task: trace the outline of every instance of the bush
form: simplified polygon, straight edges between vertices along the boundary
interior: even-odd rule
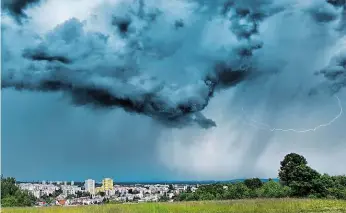
[[[16,182],[14,178],[8,177],[10,178],[5,178],[1,177],[1,206],[4,207],[25,206],[31,206],[35,204],[36,200],[36,199],[33,195],[26,191],[20,190],[20,188],[15,184]]]
[[[316,199],[321,198],[317,195],[315,194],[312,194],[308,195],[308,198],[311,199]]]
[[[215,198],[213,194],[209,193],[204,193],[206,194],[201,194],[199,198],[199,200],[214,200]]]
[[[224,198],[229,199],[240,199],[249,198],[251,193],[250,194],[250,189],[243,183],[236,183],[228,186],[228,188],[225,192]]]
[[[336,185],[339,187],[341,187],[346,188],[346,176],[344,175],[339,175],[337,176],[333,176],[331,177]]]
[[[329,188],[328,191],[328,196],[330,196],[338,199],[342,199],[346,200],[346,188]]]
[[[195,193],[188,193],[188,194],[185,200],[188,201],[195,201],[199,200],[199,196]]]
[[[335,182],[333,179],[333,178],[326,174],[325,174],[321,176],[320,177],[313,180],[312,181],[312,187],[311,194],[313,194],[318,198],[323,198],[328,196],[329,194],[329,193],[328,189],[331,188],[335,187]]]
[[[253,190],[259,188],[263,185],[262,181],[258,178],[251,178],[253,179],[248,179],[244,180],[244,184],[250,189]]]
[[[290,196],[292,192],[290,188],[291,187],[281,185],[281,184],[274,181],[269,181],[265,183],[264,183],[263,187],[259,188],[257,191],[257,193],[258,197],[273,198],[279,198],[288,197]]]

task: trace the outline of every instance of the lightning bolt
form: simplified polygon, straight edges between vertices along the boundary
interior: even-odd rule
[[[316,131],[321,128],[329,126],[342,116],[343,112],[343,108],[341,102],[341,101],[337,95],[333,96],[337,99],[340,110],[339,112],[333,119],[326,123],[322,124],[319,125],[313,128],[305,129],[290,129],[274,128],[269,125],[262,122],[257,121],[253,119],[246,119],[251,123],[247,123],[250,125],[263,130],[272,131],[270,132],[276,131],[287,132],[304,133],[309,132]],[[247,118],[244,108],[242,108],[244,115]]]

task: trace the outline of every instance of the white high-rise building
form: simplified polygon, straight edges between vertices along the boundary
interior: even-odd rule
[[[89,179],[87,180],[85,180],[85,184],[84,187],[85,185],[85,190],[91,194],[93,194],[91,195],[95,194],[95,180]]]
[[[74,181],[71,181],[71,186],[74,185]]]

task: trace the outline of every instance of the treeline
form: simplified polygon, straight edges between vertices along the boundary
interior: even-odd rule
[[[243,182],[224,184],[219,183],[208,185],[202,185],[194,192],[187,190],[187,192],[182,193],[175,197],[176,201],[216,200],[233,199],[260,198],[283,198],[287,197],[306,198],[346,199],[346,175],[334,176],[330,176],[327,174],[320,174],[315,170],[308,166],[307,160],[303,156],[293,153],[292,153],[285,156],[284,160],[280,162],[279,178],[279,182],[271,180],[264,183],[258,178],[247,179]]]
[[[1,175],[1,207],[5,207],[20,206],[18,207],[25,206],[30,206],[34,205],[36,201],[36,197],[35,197],[30,193],[28,191],[24,191],[19,188],[16,184],[15,185],[16,181],[13,177],[4,178]]]

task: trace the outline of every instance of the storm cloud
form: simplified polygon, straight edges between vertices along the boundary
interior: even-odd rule
[[[328,66],[321,70],[318,74],[322,74],[328,81],[328,87],[330,88],[331,92],[335,94],[345,87],[346,87],[346,52],[345,50],[341,50],[337,55],[332,58]]]
[[[130,112],[143,113],[166,123],[175,123],[179,126],[187,121],[195,121],[204,127],[215,126],[214,122],[201,116],[195,119],[196,115],[206,107],[217,89],[231,87],[244,80],[251,71],[251,55],[263,45],[259,39],[254,37],[258,33],[257,28],[264,17],[268,15],[262,11],[258,11],[241,4],[236,4],[231,8],[224,9],[222,5],[212,5],[207,12],[200,11],[203,5],[198,2],[191,4],[192,9],[186,11],[194,22],[177,25],[177,20],[183,23],[182,19],[170,20],[160,7],[148,4],[144,1],[135,1],[133,5],[123,0],[115,8],[115,14],[111,18],[110,27],[114,27],[114,34],[106,34],[99,32],[85,30],[85,24],[80,20],[73,18],[57,26],[45,35],[32,38],[35,42],[23,48],[19,55],[14,55],[22,64],[12,64],[14,60],[8,59],[5,64],[2,76],[2,88],[12,87],[18,89],[23,89],[43,91],[63,91],[69,94],[73,103],[77,105],[92,105],[98,107],[121,107]],[[195,66],[193,61],[207,59],[202,66],[196,68],[196,75],[189,84],[182,85],[178,82],[170,82],[159,75],[153,75],[149,69],[163,69],[159,72],[169,72],[183,75],[186,67],[178,66],[174,68],[162,67],[158,68],[150,67],[141,61],[149,61],[153,64],[162,64],[162,60],[177,63],[185,57],[191,58],[190,66]],[[190,32],[203,34],[216,24],[228,25],[228,31],[236,43],[228,46],[223,52],[219,53],[225,46],[218,46],[213,51],[202,46],[205,38],[196,39],[194,50],[188,49],[192,47],[184,35],[188,36]],[[119,48],[112,48],[109,39],[118,38],[124,44]],[[5,26],[3,31],[11,31],[11,26]],[[163,33],[160,37],[157,31],[160,27]],[[211,58],[207,58],[215,53],[219,54]],[[177,26],[184,29],[176,31]],[[222,14],[218,11],[223,8]]]
[[[25,11],[28,7],[33,6],[40,3],[41,0],[2,0],[1,3],[2,10],[10,13],[18,23],[22,23],[22,20],[28,18],[27,13],[26,15]]]
[[[31,125],[21,117],[30,117],[31,111],[35,111],[31,122],[43,122],[53,135],[55,127],[68,133],[58,131],[55,136],[76,146],[81,146],[84,153],[93,153],[96,146],[98,155],[110,162],[120,162],[123,150],[130,154],[132,147],[137,154],[143,152],[141,160],[150,159],[150,165],[160,162],[178,178],[227,178],[234,174],[238,177],[263,176],[275,177],[279,160],[288,152],[303,152],[321,172],[341,173],[343,168],[327,166],[333,160],[344,161],[345,116],[341,117],[330,126],[302,134],[273,132],[250,125],[246,117],[256,120],[276,128],[287,128],[308,129],[327,122],[340,111],[333,95],[339,96],[343,106],[345,98],[345,36],[346,24],[345,1],[339,0],[258,0],[217,0],[213,1],[201,0],[129,0],[89,1],[47,0],[37,4],[27,4],[21,7],[20,13],[4,13],[2,27],[2,90],[8,103],[16,106],[6,106],[7,112],[13,112],[6,118],[12,124],[6,131],[7,148],[24,140],[15,133],[16,121],[23,127]],[[32,143],[40,140],[39,123],[33,129],[23,130]],[[88,132],[88,147],[84,147],[85,138],[77,136],[84,131]],[[73,111],[68,116],[60,118],[62,107]],[[50,128],[47,119],[57,119],[60,124]],[[31,18],[20,24],[16,20],[21,14]],[[30,109],[26,109],[25,101],[30,101],[32,96],[32,102]],[[110,149],[116,149],[120,155],[114,157]],[[65,127],[64,123],[70,123],[69,116],[74,118],[73,123]],[[51,114],[45,111],[41,118],[39,113],[45,107]],[[50,136],[44,136],[41,142],[45,144]],[[61,151],[73,160],[75,155]],[[84,116],[89,117],[84,125]],[[110,148],[104,152],[103,146]],[[47,19],[41,19],[42,13]]]

